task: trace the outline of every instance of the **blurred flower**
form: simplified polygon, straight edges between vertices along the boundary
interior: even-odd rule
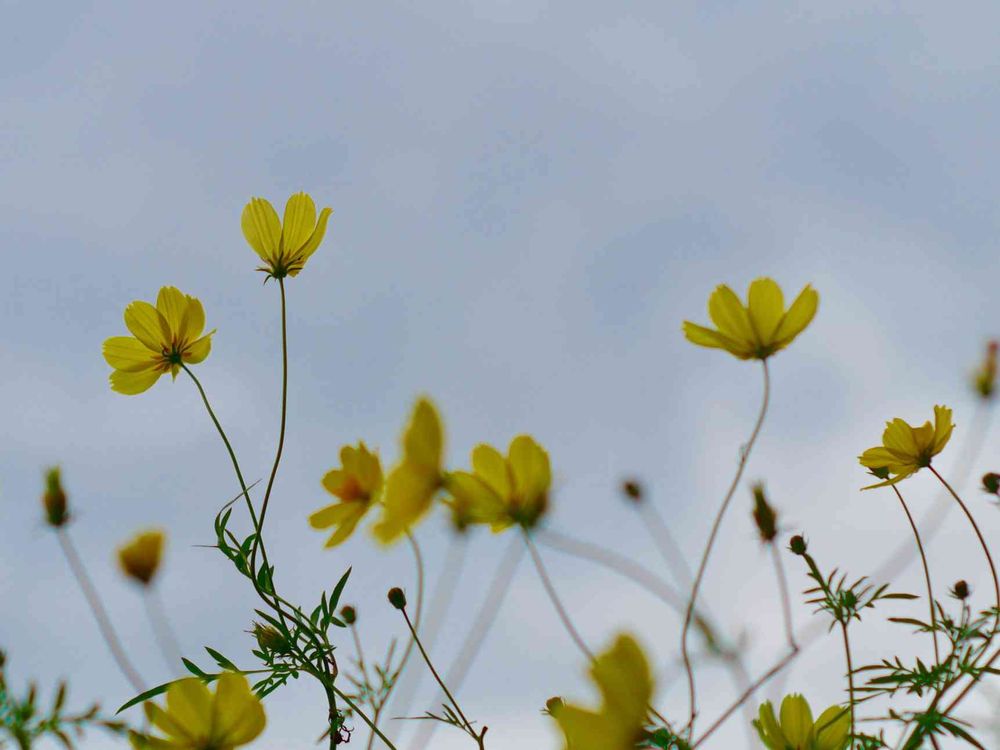
[[[862,488],[869,489],[895,484],[931,464],[931,459],[943,450],[950,438],[954,427],[951,409],[937,404],[934,408],[934,425],[929,421],[920,427],[913,427],[899,417],[888,423],[883,434],[883,445],[866,450],[858,459],[862,465],[873,470],[885,469],[893,478]]]
[[[814,723],[810,707],[803,695],[790,694],[783,699],[780,711],[780,721],[776,718],[771,701],[766,701],[760,706],[758,719],[752,722],[765,746],[771,750],[843,750],[847,747],[851,726],[849,709],[838,706],[828,707]]]
[[[596,657],[589,671],[602,697],[600,708],[594,711],[567,704],[560,700],[549,700],[547,708],[564,733],[567,750],[633,750],[647,735],[645,728],[648,706],[653,694],[654,686],[648,662],[642,650],[631,636],[623,634],[617,637],[611,648]]]
[[[777,535],[776,513],[772,506],[768,503],[763,483],[757,482],[752,488],[754,499],[754,508],[752,514],[762,542],[767,543],[772,543]]]
[[[45,490],[42,497],[42,501],[46,516],[46,521],[50,526],[58,528],[66,524],[69,520],[69,515],[67,509],[67,497],[61,483],[61,471],[59,467],[52,467],[45,472]]]
[[[973,384],[978,394],[985,399],[991,398],[995,391],[997,371],[998,342],[992,339],[988,344],[985,358],[980,366],[973,374]]]
[[[642,484],[636,479],[626,479],[621,484],[621,489],[626,498],[636,503],[640,503],[644,498],[644,489]]]
[[[708,313],[717,329],[711,329],[685,320],[683,326],[684,334],[689,341],[700,346],[723,349],[741,359],[765,359],[785,347],[809,325],[818,307],[818,293],[808,284],[786,311],[783,294],[778,284],[769,278],[758,278],[749,285],[747,305],[743,304],[736,294],[726,285],[717,286],[708,301]]]
[[[342,446],[340,453],[341,467],[330,471],[323,477],[322,484],[325,489],[340,500],[313,513],[309,518],[310,525],[316,529],[337,527],[326,543],[326,547],[335,547],[350,537],[357,525],[378,498],[383,486],[383,473],[378,455],[369,451],[362,441],[356,446]]]
[[[167,371],[175,378],[182,364],[196,364],[202,362],[210,353],[212,331],[204,335],[205,315],[201,301],[172,287],[163,287],[159,292],[155,306],[143,301],[134,301],[126,307],[124,314],[125,325],[133,335],[107,338],[103,346],[103,357],[114,370],[110,377],[111,389],[122,394],[133,395],[146,391]]]
[[[982,477],[983,490],[988,493],[996,495],[1000,495],[1000,474],[989,472]]]
[[[164,533],[159,530],[150,530],[136,535],[127,543],[118,549],[118,557],[121,568],[126,575],[144,585],[150,584],[158,569],[160,562],[165,539]]]
[[[329,207],[322,209],[317,220],[315,203],[308,194],[302,192],[291,195],[286,204],[283,222],[279,218],[277,212],[266,199],[254,197],[244,208],[241,219],[242,231],[247,241],[266,264],[258,269],[275,278],[294,277],[302,270],[307,260],[318,248],[325,234],[328,219],[332,211]]]
[[[402,436],[402,460],[387,476],[383,493],[383,513],[372,531],[377,539],[386,545],[397,540],[429,510],[436,494],[441,487],[444,439],[440,417],[432,402],[426,398],[420,398],[416,403],[409,422]]]
[[[965,580],[958,580],[949,591],[949,594],[954,598],[960,600],[964,600],[968,598],[970,594],[970,588],[968,584]]]
[[[144,738],[152,750],[229,750],[250,743],[263,731],[266,721],[263,707],[244,676],[233,672],[225,672],[219,677],[214,695],[199,678],[187,678],[171,683],[167,690],[165,709],[149,701],[144,706],[149,721],[167,736],[161,738],[153,736]]]
[[[489,523],[494,531],[500,531],[516,524],[529,528],[535,525],[547,508],[551,474],[548,454],[531,436],[521,435],[511,441],[506,458],[492,446],[480,443],[472,452],[472,472],[451,472],[446,478],[446,487],[455,503],[466,508],[469,518],[475,523]]]

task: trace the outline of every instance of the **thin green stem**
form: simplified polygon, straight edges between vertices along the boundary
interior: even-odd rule
[[[920,534],[915,521],[897,485],[891,485],[898,498],[911,527],[922,564],[926,584],[935,659],[935,664],[941,664],[938,640],[936,613],[936,607],[929,566]]]
[[[848,633],[848,626],[846,622],[840,622],[843,639],[847,669],[848,687],[850,711],[851,723],[851,737],[853,738],[856,732],[855,701],[854,673],[852,657]]]
[[[707,567],[709,559],[723,519],[738,486],[753,447],[761,430],[767,412],[770,396],[770,379],[767,359],[761,360],[763,372],[763,397],[760,410],[750,438],[741,451],[736,473],[717,513],[697,570],[688,602],[681,637],[681,650],[688,686],[690,713],[687,727],[693,735],[694,722],[697,715],[697,701],[695,681],[688,645],[688,638],[701,586]]]
[[[351,699],[351,698],[338,688],[334,686],[333,689],[334,693],[343,700],[356,715],[360,716],[365,723],[369,726],[372,731],[373,735],[378,737],[386,746],[392,750],[396,750],[395,745],[380,731],[376,725]]]
[[[769,544],[778,582],[779,593],[781,601],[784,624],[788,645],[792,652],[798,652],[798,647],[795,641],[789,590],[785,571],[777,545],[772,540]]]
[[[524,529],[523,537],[539,577],[566,631],[576,646],[587,658],[591,663],[596,657],[586,644],[573,622],[556,591],[554,586],[534,543],[529,533]]]

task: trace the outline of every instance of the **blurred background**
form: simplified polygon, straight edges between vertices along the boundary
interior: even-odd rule
[[[450,465],[464,465],[474,444],[531,432],[550,449],[556,480],[548,527],[619,550],[667,575],[644,520],[617,492],[623,476],[639,476],[685,555],[696,560],[759,406],[760,367],[683,341],[681,320],[704,322],[707,296],[722,281],[742,291],[755,276],[771,275],[792,295],[809,282],[821,292],[820,314],[799,340],[772,360],[773,405],[708,571],[703,599],[731,638],[746,633],[751,671],[761,673],[781,653],[783,635],[773,571],[750,522],[750,481],[764,479],[787,531],[804,531],[821,566],[868,574],[910,533],[890,491],[858,492],[867,479],[855,460],[894,415],[922,423],[938,402],[955,408],[956,437],[935,465],[950,473],[970,436],[977,402],[968,380],[997,324],[1000,67],[995,4],[657,2],[215,3],[5,2],[0,60],[0,213],[6,270],[0,277],[4,365],[0,379],[0,639],[16,682],[70,678],[74,705],[96,698],[112,710],[133,694],[115,669],[38,505],[44,466],[61,463],[75,521],[70,530],[147,682],[173,678],[155,648],[138,592],[121,580],[113,550],[139,527],[163,526],[171,535],[159,589],[188,656],[207,668],[206,644],[248,665],[254,593],[210,545],[214,513],[237,492],[226,456],[190,382],[163,380],[141,397],[111,393],[100,343],[123,332],[122,308],[170,283],[202,299],[215,337],[212,355],[198,370],[252,480],[267,476],[279,423],[278,297],[240,233],[239,212],[252,194],[282,205],[289,192],[305,190],[334,210],[326,240],[303,274],[289,282],[291,382],[288,443],[269,519],[269,549],[285,596],[311,603],[353,565],[344,602],[355,603],[366,648],[380,654],[404,626],[384,601],[388,586],[414,584],[406,545],[383,553],[364,532],[332,552],[305,519],[329,499],[318,483],[343,444],[362,438],[393,462],[400,430],[416,394],[432,394],[445,417]],[[585,663],[566,635],[526,559],[460,697],[470,716],[489,725],[490,748],[558,747],[558,736],[541,710],[550,695],[594,702]],[[555,581],[589,642],[599,649],[619,630],[633,631],[657,660],[658,704],[674,716],[686,711],[677,614],[644,592],[591,564],[542,549]],[[453,607],[433,652],[438,665],[449,665],[512,538],[473,534]],[[263,748],[308,747],[322,732],[324,702],[317,686],[303,679],[270,696]],[[970,580],[976,605],[990,604],[982,555],[963,519],[953,513],[930,546],[939,596],[960,576]],[[925,653],[927,644],[884,618],[925,613],[921,602],[886,604],[853,630],[857,661]],[[843,656],[834,633],[800,656],[785,683],[821,707],[843,699]],[[1000,463],[992,430],[963,487],[990,540],[1000,539],[1000,520],[974,479]],[[432,585],[444,563],[451,531],[441,513],[419,528]],[[724,669],[706,664],[699,673],[705,723],[735,694]],[[938,500],[936,481],[925,472],[902,487],[918,516]],[[786,554],[799,628],[810,623],[802,564]],[[746,747],[745,722],[737,715],[706,747]],[[912,566],[893,580],[897,588],[923,594],[920,570]],[[444,726],[431,747],[466,748],[468,739]],[[430,680],[424,679],[408,713],[434,707]],[[994,716],[995,707],[969,702],[966,717]],[[405,748],[413,725],[389,722]],[[113,744],[93,731],[84,748]]]

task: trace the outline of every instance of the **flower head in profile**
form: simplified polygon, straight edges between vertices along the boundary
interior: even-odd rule
[[[590,674],[601,695],[601,704],[596,711],[552,700],[547,704],[549,712],[561,728],[566,738],[566,750],[632,750],[648,735],[645,727],[649,702],[653,697],[654,685],[648,661],[640,647],[630,635],[622,634],[617,637],[610,648],[596,657],[591,665]]]
[[[356,446],[344,446],[340,452],[341,467],[329,471],[322,479],[322,486],[339,501],[314,512],[309,518],[310,525],[316,529],[336,528],[325,544],[327,548],[339,545],[351,536],[357,525],[381,494],[383,483],[382,467],[377,453],[371,453],[362,441]]]
[[[781,288],[771,278],[759,278],[750,283],[746,305],[727,285],[719,285],[709,297],[708,313],[716,328],[712,329],[686,320],[683,325],[684,334],[689,341],[700,346],[722,349],[741,359],[765,359],[788,345],[809,325],[817,311],[819,296],[809,284],[804,288],[786,310]]]
[[[159,567],[165,540],[165,534],[160,530],[154,529],[137,534],[124,545],[118,549],[118,558],[121,569],[129,577],[143,585],[149,585],[155,576]]]
[[[386,479],[383,494],[383,513],[373,529],[375,537],[384,544],[394,543],[427,513],[442,484],[444,439],[440,417],[432,402],[426,398],[419,398],[402,436],[402,459],[392,470]]]
[[[68,508],[67,496],[63,487],[61,479],[61,469],[56,466],[45,470],[45,489],[42,496],[42,502],[47,523],[54,528],[59,528],[66,524],[70,519]]]
[[[494,531],[500,531],[516,524],[528,529],[535,525],[547,509],[551,477],[550,462],[547,452],[529,435],[520,435],[511,440],[506,457],[491,445],[479,444],[472,452],[472,472],[453,472],[447,475],[445,482],[454,506],[463,510],[463,514],[474,523],[489,523]]]
[[[950,439],[954,427],[951,409],[937,404],[934,408],[934,424],[929,421],[919,427],[914,427],[898,417],[888,423],[882,437],[883,445],[867,449],[859,458],[860,463],[877,474],[885,474],[888,478],[884,481],[862,489],[870,489],[894,484],[931,465],[932,458],[941,452]]]
[[[973,374],[973,384],[978,395],[982,398],[988,400],[994,395],[996,387],[998,349],[1000,349],[1000,342],[991,339],[988,343],[984,358],[980,365]]]
[[[315,203],[308,194],[301,192],[291,195],[286,204],[283,220],[281,220],[270,202],[263,198],[253,197],[244,208],[241,219],[242,230],[246,240],[263,261],[265,265],[257,269],[276,279],[297,275],[304,267],[309,257],[317,250],[323,239],[332,209],[324,207],[317,218]]]
[[[227,672],[220,676],[214,693],[198,678],[193,677],[173,682],[167,690],[165,709],[149,701],[145,705],[146,715],[154,727],[164,733],[163,737],[149,736],[143,738],[153,750],[230,750],[249,743],[260,735],[266,724],[264,709],[259,699],[251,690],[247,679],[239,673]]]
[[[780,709],[780,718],[776,717],[771,701],[766,701],[760,706],[758,717],[753,723],[763,744],[770,750],[845,750],[849,740],[851,724],[849,710],[839,706],[830,706],[814,722],[809,704],[802,695],[790,694],[783,699]]]
[[[183,365],[200,363],[209,355],[214,330],[204,335],[205,317],[203,306],[197,298],[184,294],[174,287],[162,287],[159,292],[155,306],[145,301],[134,301],[124,310],[124,323],[132,335],[111,337],[103,343],[103,357],[114,370],[110,376],[110,387],[119,394],[134,395],[146,391],[167,371],[175,378]]]

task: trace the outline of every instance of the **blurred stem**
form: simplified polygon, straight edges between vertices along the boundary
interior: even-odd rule
[[[141,677],[129,659],[98,593],[91,580],[85,566],[76,549],[67,530],[63,527],[58,527],[54,531],[73,574],[97,622],[100,631],[119,669],[137,693],[144,692],[146,688]]]
[[[937,628],[935,599],[933,594],[932,581],[928,563],[919,531],[910,511],[896,484],[891,486],[899,500],[911,527],[922,564],[926,584],[935,659],[935,664],[940,664],[940,657]]]
[[[692,572],[677,543],[654,503],[647,498],[643,498],[638,504],[640,512],[646,521],[645,525],[658,551],[666,563],[677,585],[683,587],[690,587],[692,579]]]
[[[840,622],[843,639],[847,669],[849,699],[851,723],[851,738],[855,736],[856,729],[855,708],[855,703],[854,672],[848,632],[848,626],[846,622]]]
[[[750,438],[742,449],[736,473],[717,513],[696,573],[686,611],[681,638],[681,649],[688,686],[690,711],[687,729],[693,734],[694,722],[697,715],[697,702],[695,680],[688,647],[688,637],[701,585],[713,547],[724,517],[733,497],[760,431],[767,412],[770,395],[770,379],[767,359],[761,360],[763,375],[763,396],[760,410]]]
[[[522,529],[525,542],[539,577],[565,629],[576,646],[587,658],[591,663],[596,657],[586,644],[573,622],[557,593],[534,543],[527,530]]]
[[[372,684],[368,671],[359,634],[355,623],[351,623],[349,627],[355,647],[357,657],[358,667],[366,685],[371,686]]]
[[[784,568],[777,545],[773,540],[768,543],[775,568],[782,608],[784,624],[788,645],[792,652],[796,652],[798,648],[795,641],[788,584]]]
[[[178,673],[182,663],[182,655],[178,640],[167,616],[158,592],[152,585],[145,585],[143,589],[143,598],[146,610],[158,647],[165,662],[173,673]]]

